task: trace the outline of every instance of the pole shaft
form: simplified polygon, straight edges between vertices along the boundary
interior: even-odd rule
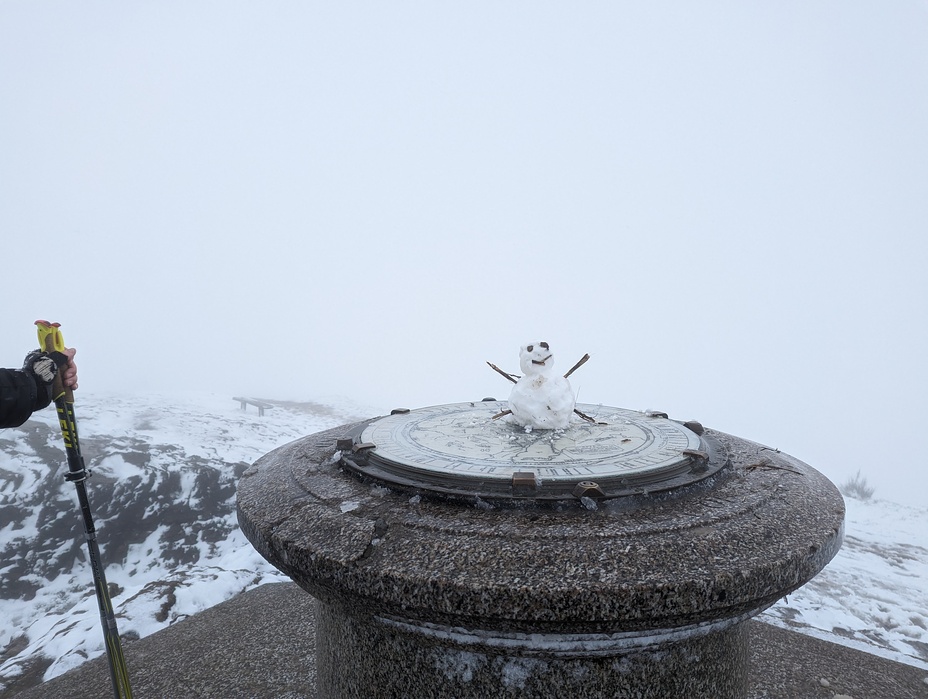
[[[92,517],[86,483],[88,476],[80,450],[72,404],[67,402],[63,394],[55,402],[65,444],[69,468],[69,475],[76,488],[84,526],[88,553],[101,620],[115,699],[128,699],[132,697],[125,658],[122,649],[114,612],[109,593]]]
[[[61,429],[69,468],[67,479],[75,484],[83,520],[88,553],[101,620],[110,673],[115,699],[132,699],[127,667],[121,644],[114,612],[107,585],[91,512],[86,482],[89,473],[86,469],[80,449],[76,420],[73,407],[74,399],[71,389],[65,386],[61,377],[64,367],[60,366],[53,385],[54,400]],[[64,351],[65,345],[57,324],[51,324],[44,321],[37,321],[40,348],[48,352]]]

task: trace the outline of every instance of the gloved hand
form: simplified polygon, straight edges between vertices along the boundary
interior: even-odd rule
[[[22,371],[34,379],[37,388],[35,411],[44,408],[52,401],[52,385],[60,367],[67,364],[68,360],[67,356],[59,352],[46,353],[39,350],[35,350],[26,356]]]

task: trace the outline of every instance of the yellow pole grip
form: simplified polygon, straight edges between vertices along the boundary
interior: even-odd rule
[[[59,352],[63,353],[66,348],[60,328],[60,323],[54,323],[44,320],[37,320],[35,323],[37,330],[39,348],[46,352]],[[56,400],[63,394],[67,403],[74,403],[72,390],[64,386],[59,374],[55,379],[53,386],[53,392]]]
[[[43,320],[37,320],[35,323],[37,330],[39,346],[43,351],[51,352],[55,351],[62,352],[66,349],[60,329],[60,323],[53,323]]]

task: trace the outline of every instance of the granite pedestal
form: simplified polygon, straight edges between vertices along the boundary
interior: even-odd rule
[[[836,554],[843,537],[844,504],[835,487],[814,469],[787,455],[723,433],[707,431],[725,464],[710,477],[690,486],[659,492],[640,492],[618,498],[541,504],[444,498],[386,486],[343,468],[336,445],[360,425],[348,425],[297,440],[266,455],[245,473],[238,487],[239,525],[259,552],[316,598],[318,696],[339,699],[351,697],[714,697],[744,697],[747,692],[747,642],[744,621],[811,579]]]

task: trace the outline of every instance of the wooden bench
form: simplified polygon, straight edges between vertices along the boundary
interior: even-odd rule
[[[243,397],[234,397],[233,400],[240,402],[241,410],[245,411],[248,404],[249,405],[254,405],[258,410],[259,416],[263,416],[266,409],[269,409],[274,407],[272,403],[251,398]]]

